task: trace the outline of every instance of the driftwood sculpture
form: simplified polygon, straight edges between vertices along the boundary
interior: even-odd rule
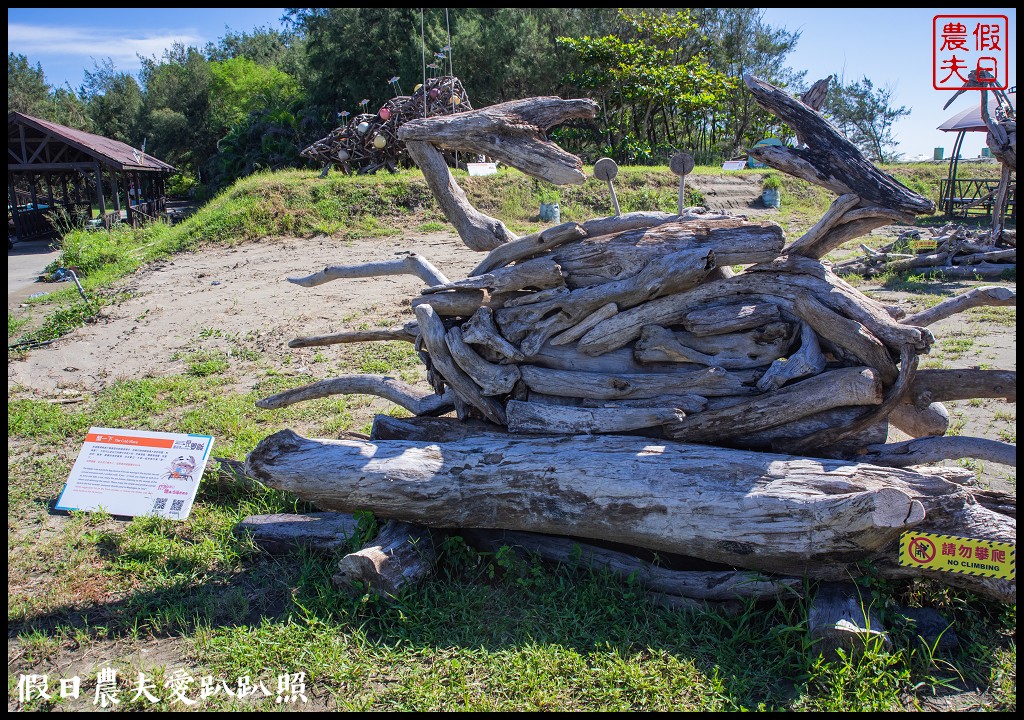
[[[409,96],[400,95],[387,101],[376,113],[361,113],[301,151],[300,155],[323,166],[325,172],[334,166],[346,173],[372,174],[383,168],[396,172],[399,166],[408,163],[408,154],[403,143],[398,137],[399,128],[411,119],[442,116],[472,110],[468,95],[460,80],[452,76],[442,76],[428,79]]]
[[[418,416],[361,440],[311,440],[285,430],[263,440],[246,461],[248,474],[332,511],[370,510],[381,517],[433,527],[518,531],[595,539],[692,557],[770,575],[842,580],[866,561],[890,576],[930,575],[1006,601],[1015,600],[1015,581],[905,567],[897,563],[898,538],[909,529],[1015,543],[1015,499],[972,494],[961,470],[919,467],[923,463],[969,456],[1015,465],[1015,446],[981,439],[944,437],[949,420],[941,401],[969,397],[1015,397],[1015,371],[918,369],[918,360],[935,342],[927,324],[972,304],[1016,302],[1004,292],[980,293],[910,319],[857,291],[820,260],[829,251],[884,224],[910,221],[935,206],[874,167],[816,111],[772,86],[748,75],[745,81],[757,100],[795,129],[801,149],[765,145],[750,151],[759,161],[835,191],[838,199],[814,227],[789,244],[780,226],[684,207],[680,213],[633,213],[558,225],[521,238],[471,206],[440,155],[448,150],[482,153],[560,185],[584,182],[582,163],[547,140],[546,129],[571,119],[593,117],[598,106],[591,101],[533,98],[448,116],[408,121],[397,131],[468,248],[488,252],[467,278],[452,280],[421,256],[358,267],[331,267],[291,282],[307,286],[342,278],[403,272],[419,276],[427,287],[412,302],[415,318],[396,329],[294,339],[292,347],[396,339],[416,343],[435,394],[425,394],[388,377],[347,376],[280,393],[257,403],[267,409],[337,393],[378,393]],[[909,443],[886,444],[889,423],[917,438]],[[461,421],[428,419],[454,411]]]

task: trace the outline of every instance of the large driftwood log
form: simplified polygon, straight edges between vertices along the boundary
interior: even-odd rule
[[[620,280],[634,275],[653,260],[676,252],[703,250],[711,251],[719,266],[767,262],[776,258],[782,250],[784,239],[782,228],[774,222],[753,223],[738,219],[702,220],[666,223],[655,227],[634,229],[603,236],[588,236],[585,242],[578,241],[564,244],[552,250],[551,255],[568,274],[567,284],[572,289]]]
[[[689,416],[666,426],[666,436],[676,440],[692,442],[718,442],[767,429],[836,407],[878,405],[883,399],[881,382],[873,370],[866,368],[845,368],[820,374],[802,381],[719,410],[709,410]]]
[[[590,119],[596,116],[598,106],[595,101],[587,99],[564,100],[556,97],[538,97],[511,101],[464,113],[413,120],[402,125],[397,136],[409,145],[414,141],[421,141],[440,147],[488,156],[531,175],[556,184],[582,184],[586,178],[579,158],[563,150],[545,137],[547,129],[574,119]]]
[[[934,575],[1004,601],[1015,600],[1015,581],[930,571],[896,564],[899,534],[910,529],[1015,543],[1015,521],[976,505],[967,490],[944,479],[897,468],[742,451],[614,435],[560,439],[539,437],[499,439],[490,436],[439,445],[404,441],[309,440],[285,430],[264,439],[247,458],[246,473],[271,486],[291,492],[324,508],[349,512],[362,509],[384,516],[434,527],[471,527],[517,530],[595,538],[767,572],[827,579],[847,579],[859,561],[868,560],[888,576]]]

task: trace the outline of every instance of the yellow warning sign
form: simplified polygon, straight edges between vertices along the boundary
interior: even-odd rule
[[[1011,580],[1015,579],[1015,544],[922,532],[908,532],[901,535],[899,559],[901,565]]]

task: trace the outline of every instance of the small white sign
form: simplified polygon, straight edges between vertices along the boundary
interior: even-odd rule
[[[56,506],[58,510],[103,510],[111,514],[131,517],[150,515],[182,520],[188,517],[213,444],[213,436],[167,433],[93,427],[89,432]]]

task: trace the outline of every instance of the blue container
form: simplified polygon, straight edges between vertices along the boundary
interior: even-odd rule
[[[559,205],[556,201],[555,203],[541,203],[540,208],[539,217],[541,221],[559,223],[560,221],[560,209]]]
[[[781,198],[779,190],[773,188],[763,190],[762,196],[762,200],[766,207],[776,208],[776,209],[780,207]]]

